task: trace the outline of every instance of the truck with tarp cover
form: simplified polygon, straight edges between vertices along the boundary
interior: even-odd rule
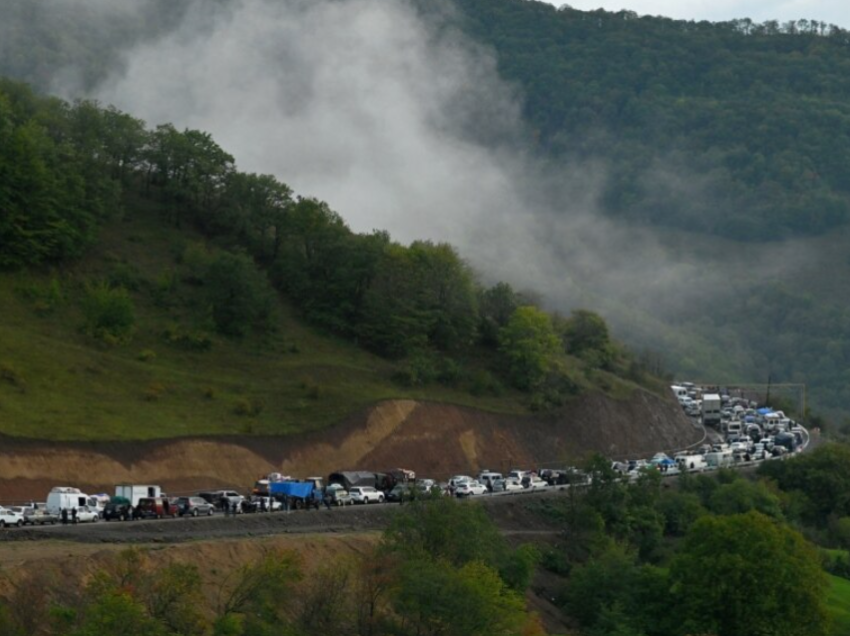
[[[323,496],[321,482],[318,478],[301,481],[295,480],[269,483],[269,492],[270,496],[284,503],[285,507],[289,509],[308,508],[306,507],[313,506],[318,508]]]

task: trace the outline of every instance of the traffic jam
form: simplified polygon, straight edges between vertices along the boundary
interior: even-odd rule
[[[192,517],[229,516],[263,513],[287,513],[302,510],[329,509],[357,505],[401,504],[417,498],[441,496],[463,498],[527,494],[590,484],[591,476],[577,467],[512,469],[507,474],[483,469],[476,476],[456,475],[445,481],[419,477],[413,471],[399,468],[383,472],[363,471],[338,471],[326,477],[316,476],[299,479],[278,473],[271,473],[256,480],[249,492],[221,489],[168,495],[156,484],[117,484],[113,493],[88,494],[73,486],[57,486],[51,489],[44,501],[33,501],[0,507],[0,528]],[[669,454],[660,452],[647,459],[612,461],[611,466],[625,480],[635,480],[646,470],[655,470],[668,478],[682,473],[741,467],[768,460],[784,458],[805,449],[809,442],[809,432],[782,411],[760,405],[749,396],[725,389],[699,387],[687,381],[670,386],[673,393],[687,416],[705,431],[704,440],[691,448]]]

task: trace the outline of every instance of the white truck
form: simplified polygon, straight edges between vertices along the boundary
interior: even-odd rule
[[[692,455],[679,455],[675,458],[681,472],[699,472],[704,471],[707,467],[706,461],[703,455],[694,454]]]
[[[721,398],[719,394],[704,394],[702,401],[702,413],[703,425],[712,426],[716,426],[720,425],[722,417],[721,410]]]
[[[705,460],[709,467],[719,468],[731,466],[734,462],[734,452],[729,448],[710,452],[705,455]]]
[[[141,498],[154,498],[163,496],[159,485],[119,484],[115,488],[115,496],[127,498],[133,507],[137,506]]]
[[[89,501],[89,496],[76,487],[63,486],[59,486],[51,489],[46,502],[47,511],[52,514],[60,515],[63,509],[67,510],[78,509],[88,505]]]

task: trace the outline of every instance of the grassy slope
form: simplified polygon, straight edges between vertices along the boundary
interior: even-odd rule
[[[850,581],[842,578],[829,575],[831,585],[827,601],[828,610],[832,617],[833,621],[833,628],[832,633],[836,636],[843,636],[850,633]]]
[[[203,299],[203,288],[186,282],[187,265],[181,261],[188,245],[204,246],[203,236],[166,226],[147,204],[132,201],[124,220],[111,222],[103,231],[100,242],[82,261],[53,272],[0,274],[0,434],[56,440],[98,440],[147,439],[191,435],[251,434],[287,434],[326,428],[385,398],[416,398],[460,404],[494,412],[526,413],[527,396],[508,390],[501,396],[472,396],[468,391],[440,386],[406,388],[393,382],[394,364],[363,351],[352,343],[318,332],[299,321],[293,308],[279,300],[274,333],[234,341],[214,335]],[[129,271],[137,284],[133,296],[137,328],[130,342],[108,347],[81,332],[83,283],[105,279],[120,270]],[[596,372],[588,379],[577,360],[565,360],[572,376],[586,389],[601,389],[617,400],[630,396],[635,386],[608,373]],[[167,342],[162,333],[171,326],[183,332],[213,334],[214,346],[207,352],[188,351]],[[56,309],[47,313],[38,311],[38,297],[56,279],[64,297]],[[179,280],[166,305],[153,300],[158,281],[171,272]],[[484,363],[483,359],[463,360],[464,376]]]
[[[0,433],[50,439],[141,439],[200,434],[282,434],[324,428],[383,398],[409,397],[444,401],[504,412],[524,412],[521,396],[507,392],[504,397],[475,397],[465,392],[437,386],[409,390],[392,382],[393,365],[348,343],[305,327],[286,304],[280,302],[277,333],[233,342],[217,336],[209,352],[187,352],[167,343],[161,335],[169,324],[184,330],[213,332],[200,305],[201,290],[181,282],[176,291],[179,300],[166,310],[153,304],[151,289],[162,274],[177,267],[177,257],[189,242],[203,240],[197,235],[164,227],[154,213],[135,213],[105,229],[100,245],[83,261],[61,271],[39,274],[0,275]],[[101,345],[79,331],[83,320],[78,304],[82,281],[98,279],[127,264],[136,269],[141,283],[134,294],[137,330],[131,342],[113,347]],[[44,289],[52,278],[59,279],[66,301],[50,315],[38,316],[33,301],[22,297],[21,289]],[[257,405],[262,409],[254,415],[236,415],[239,404]],[[143,350],[153,351],[156,357],[145,362],[139,357]]]

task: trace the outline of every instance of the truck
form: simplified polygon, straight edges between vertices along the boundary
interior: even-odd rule
[[[156,485],[120,484],[115,486],[115,497],[122,497],[130,501],[131,505],[135,508],[138,504],[140,499],[145,498],[156,498],[162,496],[161,487]]]
[[[293,481],[270,483],[269,488],[270,496],[279,500],[285,500],[288,504],[288,508],[306,508],[313,504],[318,508],[318,503],[321,498],[321,487],[314,479],[303,481]]]
[[[47,497],[46,506],[48,512],[55,515],[60,515],[62,510],[80,509],[88,505],[89,500],[89,496],[81,491],[79,488],[67,486],[59,486],[51,489]]]
[[[721,398],[719,394],[704,394],[702,401],[702,415],[703,425],[712,426],[718,426],[721,422],[722,418],[721,411]]]
[[[732,450],[727,448],[722,450],[714,451],[710,452],[705,455],[705,460],[709,467],[720,468],[729,466],[734,463],[734,454]]]
[[[677,455],[675,459],[679,466],[680,471],[685,472],[699,472],[703,471],[708,467],[704,457],[698,454],[694,454],[692,455]]]

